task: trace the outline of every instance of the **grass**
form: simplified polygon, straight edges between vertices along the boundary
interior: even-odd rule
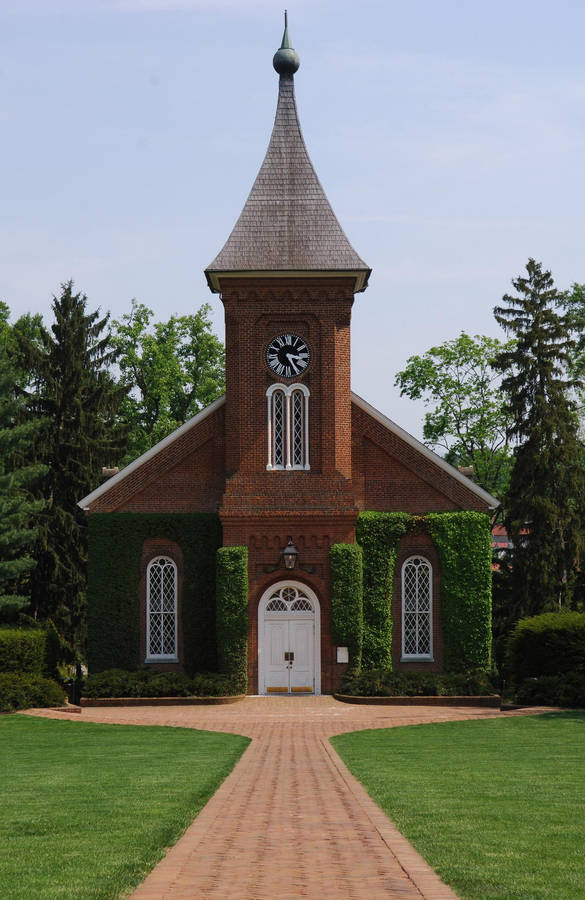
[[[585,898],[585,712],[568,712],[540,716],[426,725],[352,733],[332,738],[332,744],[361,783],[426,860],[462,898],[498,898],[508,900],[568,900]]]
[[[106,725],[37,719],[21,715],[0,716],[0,770],[2,774],[2,802],[0,806],[0,894],[1,898],[116,898],[137,886],[170,846],[176,841],[237,762],[250,740],[244,737],[177,728]]]

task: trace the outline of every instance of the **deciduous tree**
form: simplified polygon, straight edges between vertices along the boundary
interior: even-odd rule
[[[153,311],[133,300],[131,312],[114,323],[113,344],[117,352],[122,381],[128,392],[121,409],[121,417],[128,423],[130,430],[128,450],[125,462],[131,461],[170,433],[222,394],[224,390],[224,347],[211,331],[210,306],[205,304],[194,314],[183,316],[171,316],[167,322],[152,322]]]
[[[401,388],[401,394],[413,399],[423,399],[430,410],[426,413],[423,432],[425,441],[430,447],[445,451],[447,460],[455,465],[473,466],[475,478],[478,484],[491,493],[501,498],[509,476],[511,457],[506,435],[508,424],[500,389],[500,375],[493,368],[493,359],[503,348],[510,349],[497,339],[478,335],[472,337],[463,332],[457,338],[432,348],[422,355],[409,358],[405,369],[397,374],[395,383]]]

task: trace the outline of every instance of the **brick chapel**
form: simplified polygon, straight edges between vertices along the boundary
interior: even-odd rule
[[[310,160],[301,131],[294,95],[294,77],[300,63],[285,27],[282,45],[272,61],[279,78],[277,112],[266,155],[243,209],[223,248],[205,271],[209,290],[220,295],[225,310],[226,392],[222,397],[79,502],[90,516],[89,669],[154,667],[192,671],[210,669],[214,663],[204,637],[213,626],[214,560],[217,546],[248,548],[248,693],[330,693],[338,688],[348,662],[348,648],[335,640],[332,624],[330,547],[355,544],[358,522],[364,513],[407,513],[418,523],[431,513],[488,513],[498,501],[350,390],[350,336],[353,299],[367,289],[371,269],[354,250],[336,218]],[[395,669],[426,668],[441,672],[446,666],[445,622],[466,619],[443,589],[444,561],[428,528],[407,528],[392,552],[385,618],[391,628],[388,662]],[[486,555],[480,575],[489,579],[489,559]],[[364,616],[367,620],[368,585],[364,582]],[[489,546],[489,517],[485,515],[486,540]]]

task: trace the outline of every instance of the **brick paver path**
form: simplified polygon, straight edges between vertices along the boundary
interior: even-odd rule
[[[371,800],[334,752],[327,739],[332,735],[360,729],[523,714],[478,708],[363,706],[345,705],[329,697],[262,697],[223,706],[85,708],[80,716],[38,709],[33,714],[107,723],[179,726],[244,734],[254,739],[233,771],[180,839],[132,896],[138,900],[201,898],[205,900],[295,900],[299,898],[363,900],[425,898],[440,900],[455,897]]]

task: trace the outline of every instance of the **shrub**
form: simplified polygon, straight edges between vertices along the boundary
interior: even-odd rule
[[[7,712],[34,707],[62,706],[65,702],[64,690],[52,680],[36,674],[26,674],[0,673],[0,712]]]
[[[42,674],[44,666],[47,635],[45,631],[40,629],[8,628],[0,628],[0,672]]]
[[[363,589],[362,566],[362,548],[356,544],[334,544],[330,549],[331,578],[332,638],[338,645],[347,646],[349,650],[349,659],[348,672],[355,673],[360,671],[361,664],[363,633]]]
[[[90,675],[85,679],[82,693],[84,697],[93,698],[218,696],[232,696],[244,692],[245,688],[237,676],[213,673],[196,674],[191,678],[181,672],[157,672],[147,669],[130,672],[118,669],[113,669]]]
[[[581,672],[575,672],[558,675],[543,675],[535,678],[525,679],[518,688],[515,695],[515,699],[517,703],[529,705],[538,705],[585,708],[585,674]]]
[[[489,675],[483,669],[466,673],[452,673],[444,674],[420,671],[412,672],[393,672],[387,669],[363,671],[359,676],[345,678],[340,692],[353,696],[468,696],[489,695],[494,693],[494,685]]]
[[[585,613],[569,612],[551,612],[520,620],[516,625],[510,636],[508,643],[508,669],[512,682],[519,685],[527,678],[545,675],[558,675],[575,671],[585,673]]]
[[[218,666],[222,673],[235,677],[242,685],[247,685],[248,606],[248,552],[245,546],[231,546],[218,549],[217,554],[216,587],[217,604],[216,613],[216,633]]]

